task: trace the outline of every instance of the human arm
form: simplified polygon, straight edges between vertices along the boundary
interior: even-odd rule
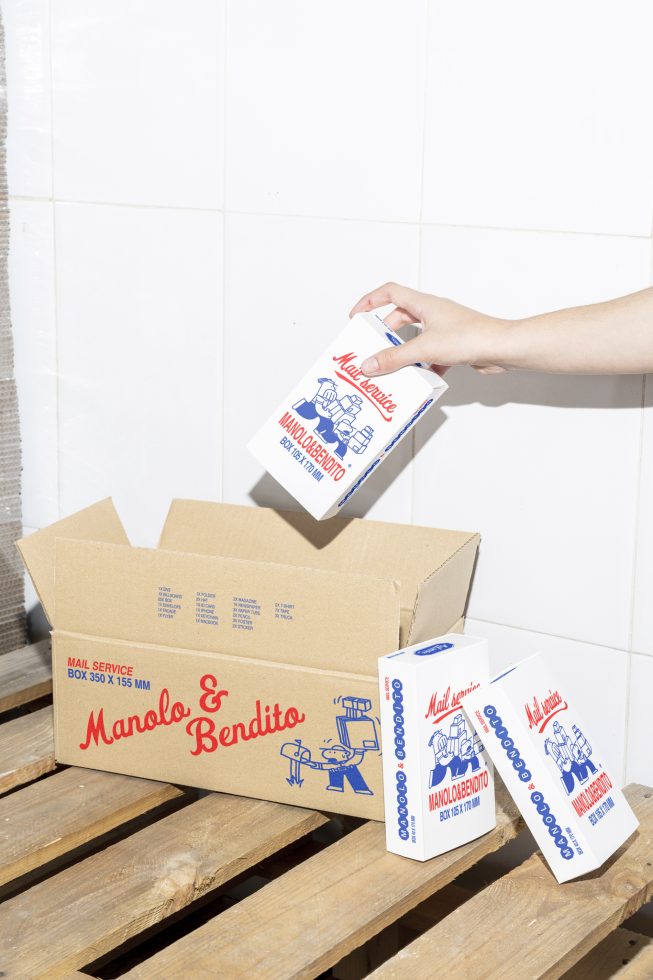
[[[384,320],[393,330],[414,322],[422,325],[422,331],[418,337],[401,345],[376,353],[377,368],[366,362],[362,369],[370,376],[388,373],[408,364],[419,362],[431,365],[440,371],[454,365],[467,364],[484,373],[521,369],[559,373],[600,374],[636,374],[653,372],[653,287],[601,303],[561,310],[516,320],[491,317],[446,299],[389,283],[362,297],[352,309],[350,316],[392,303],[396,307]]]

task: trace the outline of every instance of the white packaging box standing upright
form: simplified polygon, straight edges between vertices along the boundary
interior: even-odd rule
[[[274,478],[284,486],[313,517],[319,520],[334,516],[418,420],[448,387],[443,379],[429,369],[416,365],[409,365],[390,375],[377,378],[367,378],[360,369],[363,360],[384,348],[403,343],[377,314],[356,314],[248,444],[249,450]]]
[[[601,750],[562,685],[558,683],[540,655],[536,654],[518,663],[492,680],[489,684],[464,696],[464,707],[558,881],[564,882],[597,869],[637,829],[638,821],[619,788],[619,782],[605,767]]]
[[[486,639],[449,634],[422,644],[418,644],[379,658],[379,669],[386,845],[389,851],[423,861],[470,841],[491,830],[496,824],[493,769],[483,745],[462,712],[461,701],[466,693],[487,683],[489,676],[488,648]]]

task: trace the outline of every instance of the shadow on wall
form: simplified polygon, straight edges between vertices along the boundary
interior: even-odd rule
[[[640,393],[629,395],[625,389],[624,376],[575,375],[558,375],[523,371],[508,372],[492,375],[484,375],[467,368],[454,368],[447,373],[446,379],[450,385],[440,404],[444,407],[448,405],[457,406],[477,403],[489,407],[498,407],[508,404],[520,404],[567,408],[596,409],[639,408],[641,404]],[[422,431],[428,428],[430,416],[427,416]]]
[[[537,405],[556,408],[609,410],[639,408],[641,404],[641,389],[635,385],[625,385],[623,376],[558,375],[530,372],[508,372],[491,375],[481,374],[469,368],[455,368],[447,372],[446,379],[450,387],[439,402],[419,424],[411,453],[409,435],[384,465],[373,474],[348,505],[343,516],[365,517],[375,501],[379,499],[448,419],[447,408],[476,404],[491,408],[498,408],[507,404]],[[264,474],[248,493],[255,505],[294,511],[301,510],[300,505],[269,474]]]

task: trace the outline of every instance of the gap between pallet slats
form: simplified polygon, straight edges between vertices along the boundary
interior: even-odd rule
[[[0,963],[6,979],[30,976],[57,977],[90,963],[194,901],[278,850],[326,822],[324,815],[300,808],[212,793],[200,800],[38,884],[0,906]]]
[[[0,885],[8,882],[142,814],[183,794],[178,788],[165,783],[75,767],[66,770],[0,800]]]
[[[47,707],[0,725],[0,794],[12,788],[31,781],[55,768],[52,707]]]
[[[613,980],[627,978],[631,980],[650,980],[653,975],[653,939],[623,928],[618,928],[573,967],[563,975],[562,980]]]
[[[441,962],[447,962],[447,978],[504,978],[508,964],[516,975],[548,980],[560,977],[653,896],[653,790],[632,784],[624,791],[640,822],[640,830],[602,870],[563,885],[557,883],[539,852],[508,874],[502,877],[405,948],[371,975],[377,980],[409,977],[413,980],[425,980],[439,974]]]
[[[52,690],[51,647],[49,639],[47,639],[5,654],[0,657],[0,713],[49,694]]]
[[[423,864],[386,852],[384,824],[369,822],[314,857],[306,861],[124,975],[133,978],[188,976],[222,976],[232,978],[313,978],[372,937],[479,860],[516,835],[522,823],[514,805],[503,790],[498,801],[496,829],[480,839]]]

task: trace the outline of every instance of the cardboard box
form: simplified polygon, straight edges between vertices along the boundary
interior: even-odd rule
[[[432,371],[412,364],[388,376],[368,379],[359,369],[363,361],[380,350],[403,342],[376,314],[356,314],[248,444],[248,448],[256,458],[302,505],[318,521],[335,515],[367,478],[448,387],[443,379]]]
[[[389,654],[379,659],[379,675],[386,831],[387,849],[397,854],[423,861],[470,841],[491,830],[496,824],[493,769],[482,743],[463,714],[461,700],[466,693],[487,683],[490,675],[487,640],[452,633]]]
[[[600,747],[565,690],[548,668],[540,655],[536,654],[518,663],[492,680],[490,684],[467,695],[463,700],[464,708],[482,736],[487,750],[521,812],[558,881],[564,882],[599,868],[637,828],[638,821],[619,788],[619,779],[606,769]]]
[[[184,500],[173,502],[157,549],[131,548],[111,501],[106,500],[21,540],[19,547],[53,628],[53,665],[56,759],[63,762],[378,819],[383,819],[377,665],[379,655],[460,624],[478,543],[476,534],[354,520],[317,524],[307,515]]]

